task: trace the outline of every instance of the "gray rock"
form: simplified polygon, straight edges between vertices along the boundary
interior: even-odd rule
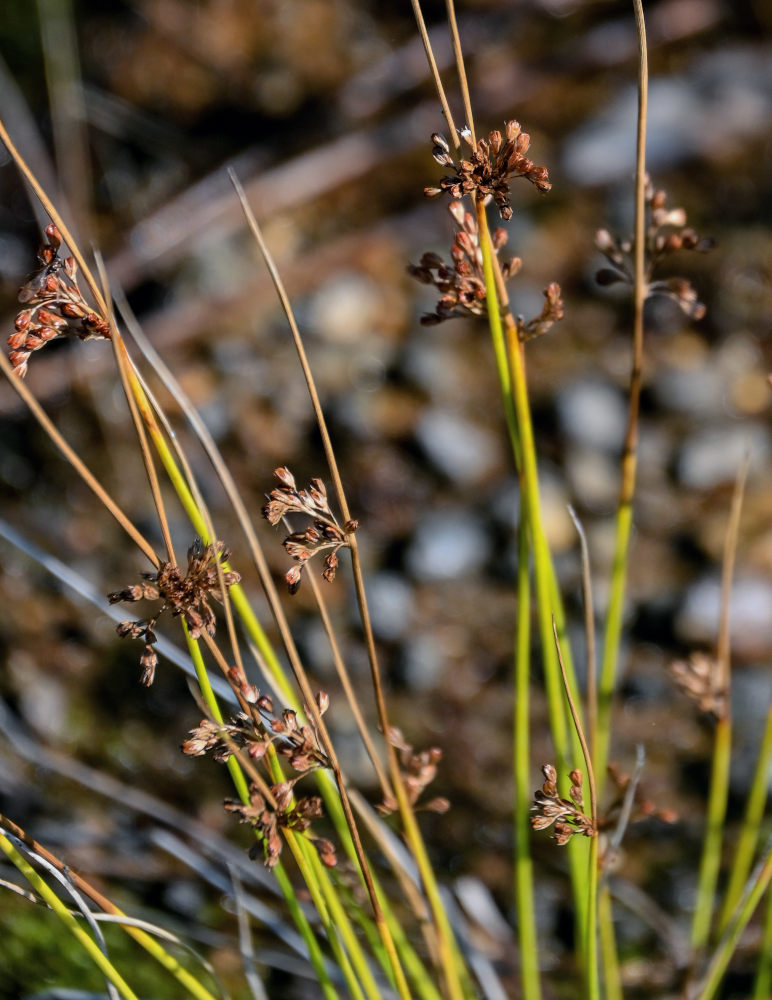
[[[695,62],[685,74],[651,81],[649,91],[647,160],[650,171],[655,171],[680,163],[689,158],[717,158],[733,145],[766,132],[772,119],[772,61],[763,49],[738,46],[733,49],[708,54]],[[583,122],[564,145],[563,168],[573,183],[584,185],[602,184],[631,177],[634,169],[637,94],[634,87],[627,87],[590,120]],[[721,141],[716,143],[716,122],[721,126]]]
[[[377,636],[382,640],[393,641],[402,637],[410,624],[413,596],[413,590],[401,575],[393,572],[385,571],[374,575],[367,583],[368,601],[373,627]]]
[[[352,272],[339,275],[325,284],[313,297],[309,305],[309,316],[315,332],[327,342],[361,349],[363,340],[369,340],[377,321],[380,296],[377,285],[368,277]]]
[[[593,378],[585,378],[563,387],[557,399],[558,414],[563,432],[575,442],[589,447],[617,452],[623,444],[627,415],[627,409],[623,396],[614,386]]]
[[[731,601],[730,624],[733,650],[746,655],[757,655],[772,648],[772,582],[762,577],[748,575],[738,577],[733,584]],[[721,583],[719,575],[711,575],[703,578],[690,587],[676,618],[676,631],[684,641],[712,644],[716,642],[719,626],[721,598]]]
[[[436,408],[423,411],[416,428],[416,437],[435,467],[456,483],[464,484],[478,482],[494,469],[499,459],[499,449],[497,440],[492,433],[474,424],[459,414],[445,409]]]
[[[403,648],[403,654],[401,663],[403,681],[409,689],[416,691],[428,691],[434,688],[442,674],[446,660],[442,648],[433,634],[428,633],[419,635],[407,642]]]
[[[690,488],[707,490],[725,482],[733,482],[746,455],[750,455],[750,471],[760,468],[767,462],[770,452],[770,436],[768,426],[756,423],[745,422],[702,428],[691,435],[682,447],[678,462],[678,479]]]
[[[427,513],[418,524],[412,545],[407,554],[407,563],[410,571],[418,580],[448,580],[479,571],[488,557],[490,549],[490,541],[478,517],[461,508],[450,508]]]

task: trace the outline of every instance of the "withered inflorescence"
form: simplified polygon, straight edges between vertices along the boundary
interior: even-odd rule
[[[470,194],[493,198],[503,219],[507,221],[512,218],[509,185],[514,177],[524,177],[544,193],[551,189],[547,168],[535,165],[525,154],[530,147],[530,137],[515,120],[506,121],[504,134],[497,130],[491,131],[487,139],[480,139],[474,146],[468,129],[459,133],[472,150],[469,159],[463,159],[456,163],[451,155],[448,141],[437,132],[432,136],[434,158],[442,166],[454,168],[454,174],[442,178],[438,187],[427,187],[424,193],[430,198],[448,191],[455,200]]]
[[[648,296],[661,295],[672,299],[690,319],[699,320],[705,315],[706,307],[698,299],[696,291],[687,279],[680,277],[652,280],[654,272],[663,259],[676,251],[689,250],[704,254],[716,245],[712,239],[699,237],[693,228],[686,225],[687,218],[684,208],[668,208],[666,191],[654,188],[647,178],[645,196],[648,216],[645,240],[645,266]],[[596,233],[595,241],[597,249],[605,256],[610,266],[599,270],[595,277],[600,285],[607,286],[621,282],[632,286],[634,282],[634,267],[633,262],[634,242],[632,238],[621,240],[612,236],[608,230],[602,229]]]
[[[320,479],[314,478],[307,489],[298,489],[293,474],[285,467],[279,467],[273,473],[282,485],[272,490],[268,496],[268,502],[262,509],[262,515],[274,526],[288,513],[299,513],[311,518],[312,523],[304,530],[291,533],[283,541],[284,548],[296,563],[284,576],[290,593],[295,594],[300,586],[302,571],[311,558],[321,552],[327,552],[323,560],[323,578],[330,583],[334,580],[339,563],[338,550],[349,545],[347,537],[358,529],[358,522],[353,520],[340,527],[329,505],[325,486]]]
[[[8,338],[9,358],[15,373],[22,378],[26,375],[30,355],[61,335],[85,340],[94,338],[111,339],[109,323],[88,305],[79,288],[77,280],[77,264],[74,257],[60,257],[61,236],[56,226],[51,224],[45,228],[46,241],[40,248],[38,254],[40,269],[34,277],[20,288],[18,298],[25,307],[16,316],[14,333]]]
[[[439,796],[419,804],[419,799],[428,785],[435,779],[442,752],[440,748],[434,747],[421,751],[416,751],[405,739],[400,729],[392,726],[389,731],[389,742],[399,751],[400,769],[405,790],[411,807],[444,814],[450,807],[448,799]],[[389,795],[375,808],[384,817],[398,810],[397,800]]]
[[[553,826],[555,840],[561,846],[567,844],[574,835],[579,834],[588,837],[595,836],[596,832],[591,819],[584,811],[582,786],[583,782],[582,772],[576,769],[570,772],[570,800],[559,796],[557,784],[557,772],[551,764],[544,764],[542,770],[545,780],[541,788],[534,793],[535,801],[531,823],[534,830],[541,830]]]
[[[275,716],[272,698],[249,687],[237,668],[232,668],[235,685],[246,697],[248,712],[240,712],[226,724],[204,719],[182,744],[182,752],[190,756],[211,755],[217,762],[225,762],[233,755],[243,753],[254,765],[262,761],[271,746],[286,760],[298,776],[272,785],[251,782],[249,803],[227,799],[224,807],[256,830],[259,839],[250,852],[253,858],[262,850],[265,866],[272,867],[278,863],[282,849],[281,828],[304,834],[312,841],[325,865],[332,867],[337,863],[335,847],[330,840],[312,834],[309,828],[312,820],[322,816],[322,800],[317,796],[294,797],[294,785],[306,774],[330,764],[313,727],[300,722],[295,711],[287,708]],[[316,694],[316,703],[322,715],[330,703],[326,692]]]
[[[434,159],[442,165],[454,167],[456,174],[442,178],[438,187],[426,187],[425,194],[432,198],[448,192],[454,199],[468,196],[477,203],[493,197],[503,219],[509,220],[513,215],[508,185],[513,177],[523,176],[543,192],[551,189],[546,167],[535,166],[525,155],[531,140],[515,120],[506,122],[504,135],[496,129],[475,145],[470,159],[455,163],[446,140],[439,134],[432,135]],[[446,263],[441,256],[433,252],[424,253],[417,265],[408,265],[408,273],[423,283],[436,287],[441,294],[434,311],[420,318],[423,325],[434,325],[449,319],[466,315],[487,316],[488,310],[482,251],[476,216],[465,209],[461,200],[452,200],[448,208],[456,226],[456,234],[450,251],[451,263]],[[560,286],[552,281],[544,291],[545,301],[540,314],[527,321],[521,316],[514,318],[520,340],[524,341],[545,333],[565,315]],[[507,233],[499,227],[491,233],[491,242],[502,281],[508,280],[520,271],[522,263],[518,256],[504,261],[499,259],[500,252],[507,243]],[[468,130],[459,133],[471,145]]]
[[[197,639],[203,632],[214,637],[216,624],[214,613],[208,600],[211,596],[222,603],[223,596],[221,591],[217,563],[227,561],[229,554],[220,541],[204,545],[201,539],[196,539],[187,552],[188,566],[185,575],[177,564],[169,562],[162,563],[156,573],[142,573],[142,584],[133,585],[107,595],[109,603],[163,600],[163,605],[151,619],[121,622],[116,629],[120,637],[141,638],[145,640],[145,649],[140,661],[143,670],[141,682],[146,685],[152,684],[157,664],[157,653],[153,647],[157,640],[153,630],[160,615],[169,608],[174,616],[183,615],[192,638]],[[223,583],[227,588],[239,582],[240,574],[231,570],[221,570]]]
[[[728,701],[727,692],[723,687],[717,658],[704,652],[696,651],[691,653],[687,659],[673,661],[670,665],[670,674],[682,692],[695,701],[701,711],[712,714],[716,719],[724,718],[728,710]]]

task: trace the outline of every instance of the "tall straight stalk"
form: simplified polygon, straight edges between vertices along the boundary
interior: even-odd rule
[[[623,996],[618,954],[613,919],[613,912],[611,896],[608,886],[604,880],[600,886],[598,902],[598,914],[600,955],[602,967],[604,994],[606,1000],[623,1000]]]
[[[417,866],[436,929],[440,968],[450,1000],[462,1000],[472,988],[440,895],[438,883],[406,790],[396,751],[389,737],[390,727],[382,678],[364,583],[364,579],[356,536],[353,530],[348,530],[346,539],[351,557],[352,574],[379,722],[384,738],[389,772],[405,835]],[[231,178],[246,218],[269,272],[287,320],[313,408],[333,486],[344,524],[353,523],[334,449],[304,344],[284,285],[255,216],[235,175],[231,172]],[[362,855],[360,862],[372,904],[376,924],[393,967],[397,989],[403,998],[409,998],[408,985],[390,932],[386,922],[366,864]],[[340,791],[344,806],[348,804],[345,789],[341,784]],[[356,844],[358,835],[354,825],[350,831]]]
[[[737,475],[723,553],[721,609],[714,684],[717,695],[719,716],[716,724],[706,829],[699,873],[697,897],[692,926],[691,943],[696,952],[707,944],[713,913],[715,895],[721,859],[721,848],[729,789],[732,725],[730,691],[730,619],[731,591],[741,511],[748,466],[747,458]]]
[[[754,986],[752,1000],[767,1000],[772,994],[772,892],[767,891],[765,914],[761,940],[759,948],[759,957]]]
[[[738,914],[713,952],[706,974],[697,990],[690,995],[690,1000],[712,1000],[717,991],[742,934],[769,886],[772,879],[772,849],[768,843],[763,859],[753,877],[753,884],[741,904]]]
[[[734,856],[718,924],[718,932],[723,933],[740,898],[750,871],[759,838],[761,824],[769,791],[769,777],[772,770],[772,707],[768,711],[762,743],[757,759],[742,826]]]
[[[598,736],[594,756],[595,771],[601,795],[604,783],[610,743],[610,716],[619,658],[637,469],[640,400],[642,376],[644,335],[643,309],[648,289],[645,265],[645,241],[646,221],[645,198],[646,174],[646,136],[648,85],[648,65],[646,35],[642,0],[633,0],[638,42],[638,99],[635,190],[633,317],[633,355],[630,381],[628,418],[621,465],[621,485],[618,509],[610,597],[604,639],[599,689],[598,716]]]
[[[525,512],[521,509],[518,531],[517,608],[515,654],[514,728],[514,756],[513,773],[515,785],[514,820],[515,874],[515,907],[517,915],[517,930],[520,954],[520,977],[523,1000],[540,1000],[541,992],[539,973],[538,938],[535,915],[532,859],[530,849],[531,826],[529,820],[531,802],[530,747],[530,556],[529,533]]]
[[[731,722],[728,715],[717,720],[715,731],[710,789],[707,808],[706,827],[699,873],[697,895],[691,930],[691,945],[696,952],[707,945],[713,914],[714,899],[721,859],[721,847],[727,803],[731,747]]]
[[[569,732],[563,685],[553,634],[553,613],[557,622],[551,558],[541,521],[536,454],[527,388],[524,353],[512,317],[504,330],[496,287],[492,248],[484,205],[479,200],[476,205],[487,297],[488,317],[495,345],[504,343],[510,391],[521,464],[521,516],[527,522],[534,558],[534,571],[538,618],[551,729],[556,755],[556,766],[559,774],[566,775],[571,768],[571,755],[581,760],[581,746],[574,732]],[[568,848],[578,934],[576,939],[583,942],[586,932],[587,892],[587,870],[578,843],[571,843]],[[566,659],[568,689],[573,693],[576,689],[575,677]]]

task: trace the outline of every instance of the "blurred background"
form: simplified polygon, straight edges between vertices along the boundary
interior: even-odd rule
[[[123,291],[149,338],[193,400],[225,455],[256,520],[275,467],[287,464],[301,482],[327,474],[306,391],[282,314],[225,171],[232,166],[245,187],[297,310],[359,529],[393,720],[416,746],[438,745],[446,755],[433,791],[452,800],[451,812],[422,820],[439,868],[449,882],[488,888],[502,915],[511,916],[511,672],[517,496],[486,325],[464,320],[421,327],[437,296],[405,273],[429,249],[447,256],[454,230],[444,205],[421,194],[443,174],[431,157],[431,133],[445,128],[408,5],[342,0],[130,0],[112,4],[41,0],[7,4],[0,26],[0,117],[82,243],[100,249],[112,284]],[[763,1],[662,0],[646,4],[650,54],[649,170],[700,234],[718,242],[711,254],[675,254],[660,276],[687,276],[708,308],[706,318],[693,324],[667,299],[649,302],[639,489],[613,760],[630,772],[639,743],[646,749],[643,789],[659,808],[678,811],[678,823],[649,820],[630,829],[617,873],[620,932],[630,996],[659,996],[671,985],[689,910],[705,789],[710,728],[668,678],[669,660],[716,642],[721,554],[733,481],[746,450],[751,455],[733,601],[734,706],[738,720],[732,812],[740,810],[772,691],[772,483],[769,424],[772,245],[772,10]],[[153,688],[139,688],[138,647],[117,638],[101,595],[131,583],[148,567],[5,386],[0,386],[0,517],[28,548],[0,539],[0,809],[131,910],[159,914],[203,945],[225,977],[240,975],[231,916],[220,906],[222,858],[202,847],[220,834],[248,843],[220,809],[228,778],[215,763],[183,759],[178,745],[200,718],[181,671],[163,659]],[[584,657],[577,538],[566,508],[573,503],[589,536],[597,611],[605,612],[630,359],[630,308],[625,294],[597,287],[594,233],[602,226],[623,237],[632,228],[636,47],[631,6],[613,1],[480,2],[458,4],[478,136],[516,117],[533,138],[529,155],[551,173],[550,195],[515,181],[508,249],[524,261],[509,289],[515,312],[534,316],[549,281],[562,285],[567,318],[527,348],[544,508],[582,671]],[[65,435],[149,538],[160,544],[151,501],[108,344],[54,343],[31,358],[27,383]],[[4,150],[0,150],[0,314],[10,335],[19,285],[32,274],[44,219]],[[330,716],[350,771],[368,792],[372,780],[342,700],[310,594],[303,587],[287,606],[313,678],[334,698]],[[563,856],[544,835],[536,838],[543,940],[550,963],[566,957]],[[171,399],[150,379],[178,426],[236,567],[261,608],[260,589],[223,496]],[[370,709],[367,673],[347,571],[327,590],[349,663]],[[7,998],[61,979],[60,959],[42,940],[31,984],[29,953],[8,953]],[[442,3],[423,7],[458,124],[463,121]],[[91,586],[102,607],[90,604],[30,556],[30,545],[57,558]],[[552,757],[534,662],[533,786]],[[314,995],[281,969],[293,963],[269,933],[272,996]],[[278,579],[287,567],[280,534],[261,523],[258,529]],[[179,512],[171,525],[180,552],[193,540]],[[490,920],[487,941],[496,959],[505,952]],[[179,643],[175,625],[159,630]]]

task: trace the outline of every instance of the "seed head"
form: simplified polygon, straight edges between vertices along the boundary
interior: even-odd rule
[[[121,637],[144,638],[147,646],[141,658],[142,684],[152,684],[158,657],[152,647],[156,641],[153,629],[158,618],[168,608],[174,616],[184,616],[191,638],[198,639],[204,632],[213,637],[215,633],[216,620],[208,599],[212,597],[221,602],[223,598],[218,571],[218,563],[227,561],[229,554],[220,541],[205,545],[197,538],[187,552],[188,562],[187,573],[183,574],[178,565],[168,562],[162,563],[156,573],[143,573],[143,582],[106,595],[109,603],[163,600],[163,604],[152,619],[120,623],[116,630]],[[240,581],[240,573],[219,568],[226,589]]]
[[[536,165],[525,155],[530,145],[530,137],[514,119],[506,122],[504,134],[494,129],[486,139],[481,139],[473,146],[469,129],[459,133],[471,148],[470,158],[453,161],[447,141],[439,134],[432,135],[434,159],[443,166],[452,167],[455,172],[442,178],[438,187],[426,188],[424,193],[431,198],[447,191],[455,200],[471,194],[474,198],[493,197],[503,220],[510,220],[513,214],[510,199],[509,184],[514,177],[524,177],[544,193],[551,189],[547,168]]]
[[[688,280],[680,277],[652,280],[655,271],[667,256],[682,249],[701,253],[708,252],[715,245],[712,239],[700,238],[694,230],[686,225],[686,211],[682,208],[666,208],[667,195],[664,190],[654,188],[647,178],[646,197],[647,222],[645,240],[645,271],[648,296],[659,295],[670,297],[690,319],[698,320],[704,317],[706,309]],[[634,282],[634,266],[633,261],[634,243],[632,239],[616,239],[604,228],[596,233],[595,246],[606,258],[610,266],[599,269],[595,277],[599,285],[606,287],[620,282],[632,286]]]
[[[357,530],[358,522],[350,519],[342,529],[329,505],[326,489],[321,479],[317,478],[312,479],[307,489],[298,489],[294,477],[286,467],[280,467],[273,471],[281,486],[270,491],[267,504],[262,508],[263,516],[274,526],[288,514],[303,514],[312,521],[304,530],[292,532],[283,541],[284,548],[295,563],[284,575],[290,594],[296,593],[301,583],[301,573],[306,563],[319,553],[325,551],[323,577],[327,582],[333,582],[339,564],[338,549],[351,545],[348,536]]]
[[[62,258],[59,254],[61,237],[55,225],[51,223],[45,230],[46,242],[41,245],[38,254],[40,268],[34,277],[20,288],[17,299],[26,307],[17,314],[14,333],[8,338],[9,358],[15,373],[21,378],[27,374],[29,355],[60,335],[86,340],[95,338],[110,339],[111,335],[108,322],[88,305],[79,288],[77,280],[77,265],[73,257]]]
[[[537,831],[553,826],[555,841],[563,847],[576,833],[588,837],[597,835],[591,819],[583,810],[582,773],[578,770],[571,771],[569,777],[571,784],[569,800],[559,795],[557,783],[557,773],[553,765],[546,764],[541,768],[545,779],[541,788],[535,792],[535,803],[532,809],[531,825]]]

